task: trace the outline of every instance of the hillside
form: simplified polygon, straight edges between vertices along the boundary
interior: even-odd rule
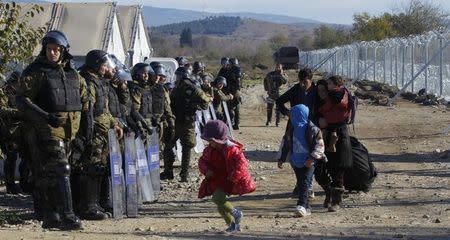
[[[311,24],[320,24],[320,22],[313,20],[304,18],[271,14],[254,13],[244,12],[219,13],[203,12],[199,11],[185,10],[169,8],[159,8],[148,6],[144,6],[143,11],[147,25],[151,27],[183,22],[187,22],[200,19],[211,16],[226,16],[246,18],[250,18],[258,20],[282,24],[290,24],[294,23]]]
[[[153,26],[152,31],[160,33],[171,34],[179,34],[185,29],[190,28],[193,34],[204,34],[227,35],[231,35],[243,22],[240,17],[213,16],[198,20],[187,22],[175,23],[171,24],[154,27]]]

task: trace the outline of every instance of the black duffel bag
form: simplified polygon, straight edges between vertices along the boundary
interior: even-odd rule
[[[377,171],[370,158],[369,153],[365,146],[361,143],[354,137],[350,137],[353,159],[353,166],[346,171],[344,177],[344,186],[346,190],[351,191],[359,191],[368,192],[371,188],[372,184],[377,176]]]

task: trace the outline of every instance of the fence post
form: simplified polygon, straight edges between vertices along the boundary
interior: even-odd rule
[[[387,56],[386,46],[384,46],[383,49],[383,83],[386,83],[386,54]]]
[[[398,86],[398,51],[399,49],[397,44],[395,47],[395,82],[397,88]]]
[[[405,76],[405,69],[406,65],[405,67],[406,50],[406,45],[403,45],[402,54],[402,87],[404,86]]]
[[[414,76],[414,69],[415,59],[414,61],[415,53],[415,47],[414,42],[412,42],[411,51],[411,77]],[[414,93],[414,80],[411,85],[411,92]]]
[[[364,63],[365,69],[367,69],[368,62],[367,64],[368,49],[367,46],[365,46],[365,50]],[[367,80],[368,79],[367,76],[367,72],[365,72],[364,78]]]
[[[377,60],[377,47],[374,47],[374,53],[373,60],[374,64],[373,71],[373,81],[378,81],[376,80],[376,76]]]
[[[425,75],[424,74],[425,82],[425,90],[428,94],[428,66],[424,73]],[[429,55],[428,42],[426,42],[425,45],[425,63],[428,62]]]
[[[444,37],[440,36],[439,43],[441,51],[440,53],[439,62],[439,74],[440,88],[440,92],[439,93],[441,97],[443,93],[443,64],[444,52],[442,48],[443,48],[443,38]]]
[[[395,53],[391,51],[389,51],[390,53],[390,65],[389,63],[390,67],[390,85],[393,85],[393,66],[394,60],[393,62],[393,57]],[[392,50],[391,48],[390,50]]]

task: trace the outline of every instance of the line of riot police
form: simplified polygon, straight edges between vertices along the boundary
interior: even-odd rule
[[[222,102],[229,102],[234,130],[239,128],[239,115],[241,79],[241,72],[237,59],[221,59],[222,67],[215,80],[211,82],[211,75],[207,74],[203,63],[195,62],[192,67],[183,57],[178,59],[180,67],[175,72],[176,82],[166,82],[165,66],[157,62],[135,64],[130,72],[116,57],[101,50],[93,50],[87,53],[84,65],[77,71],[72,63],[69,41],[62,32],[53,30],[47,33],[42,40],[42,48],[38,56],[21,74],[17,73],[0,91],[0,100],[1,149],[6,154],[5,169],[5,180],[8,193],[16,194],[22,191],[29,193],[33,196],[35,217],[43,222],[41,227],[68,230],[83,228],[80,218],[88,220],[100,220],[108,218],[112,214],[111,185],[111,167],[109,163],[108,133],[113,129],[123,148],[123,137],[132,134],[140,138],[148,145],[149,136],[156,132],[159,137],[159,148],[164,164],[164,169],[160,176],[161,180],[169,180],[174,179],[173,165],[175,161],[175,149],[179,140],[181,147],[181,170],[179,175],[181,183],[189,181],[189,167],[192,150],[196,144],[195,124],[197,111],[210,109],[211,103],[218,118],[226,121]],[[22,160],[20,170],[20,187],[15,184],[14,176],[16,161],[19,155]]]

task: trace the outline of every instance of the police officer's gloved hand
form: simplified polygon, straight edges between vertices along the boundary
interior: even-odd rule
[[[54,128],[56,128],[60,127],[62,123],[58,116],[57,115],[53,113],[49,113],[48,116],[47,120],[48,124]]]

